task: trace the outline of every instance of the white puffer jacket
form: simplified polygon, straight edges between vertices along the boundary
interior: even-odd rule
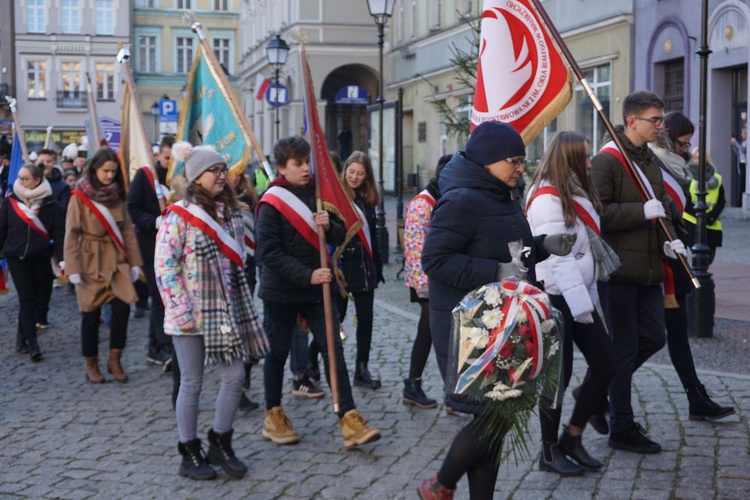
[[[570,253],[565,256],[552,255],[544,261],[537,263],[536,270],[537,279],[544,282],[546,293],[563,296],[573,317],[594,312],[594,304],[598,302],[597,286],[595,276],[595,266],[585,225],[578,216],[573,227],[566,227],[560,197],[548,194],[541,194],[533,200],[527,211],[527,219],[534,235],[566,233],[577,234],[577,239]],[[595,213],[591,202],[586,198],[575,196],[575,200],[588,208],[590,213]],[[527,196],[528,201],[538,186],[532,186]],[[541,186],[549,186],[548,181],[542,181]]]

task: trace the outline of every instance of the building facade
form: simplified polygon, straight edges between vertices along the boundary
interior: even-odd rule
[[[184,91],[189,70],[200,43],[198,37],[182,19],[186,10],[192,10],[204,29],[209,45],[227,72],[230,84],[236,84],[242,43],[239,28],[240,6],[246,2],[239,0],[136,0],[133,12],[132,45],[130,49],[132,55],[131,64],[138,91],[147,134],[157,143],[162,135],[177,133],[174,124],[159,123],[158,102],[164,98],[180,101]]]
[[[120,44],[128,45],[130,41],[131,13],[130,1],[122,0],[29,0],[14,3],[15,58],[18,111],[30,152],[39,149],[44,145],[47,126],[53,126],[53,136],[59,147],[78,140],[83,135],[88,117],[87,77],[90,78],[99,117],[120,120],[121,76],[116,57]]]
[[[4,12],[10,14],[0,17],[0,136],[8,133],[10,129],[10,121],[12,118],[9,107],[5,99],[6,95],[15,95],[15,56],[14,51],[13,14],[14,3],[9,0],[0,0],[0,12]]]
[[[750,58],[750,0],[710,0],[707,23],[708,47],[712,51],[707,61],[707,111],[706,118],[707,148],[714,161],[714,165],[722,176],[728,205],[743,207],[743,216],[750,219],[750,182],[740,186],[738,166],[739,159],[730,146],[730,137],[739,138],[743,128],[747,127],[748,65]],[[700,105],[700,59],[696,52],[701,42],[701,8],[684,9],[684,3],[677,0],[664,0],[658,1],[636,0],[635,44],[637,53],[641,55],[641,60],[635,68],[636,87],[652,90],[663,97],[669,109],[683,111],[696,125],[696,133],[692,142],[697,146]]]

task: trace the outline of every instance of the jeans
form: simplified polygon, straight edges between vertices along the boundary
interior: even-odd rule
[[[189,336],[185,335],[173,337],[174,350],[178,360],[181,374],[181,380],[175,408],[180,442],[184,443],[195,439],[197,435],[199,399],[202,387],[204,368],[204,338],[199,335]],[[231,431],[242,392],[242,385],[244,377],[244,364],[240,358],[234,358],[230,364],[224,363],[219,365],[220,370],[221,382],[216,402],[213,429],[216,433],[222,434]]]
[[[599,293],[603,310],[612,338],[612,347],[615,363],[615,374],[609,385],[610,407],[610,426],[612,432],[624,432],[631,428],[634,422],[631,400],[631,386],[633,373],[666,343],[665,332],[665,320],[662,289],[660,285],[645,285],[628,282],[611,282],[599,283]]]
[[[298,304],[264,301],[264,322],[270,343],[270,351],[264,360],[264,384],[266,404],[267,409],[281,405],[284,367],[290,350],[292,339],[297,323],[297,316],[302,315],[307,321],[316,343],[323,357],[326,377],[330,387],[330,379],[324,310],[322,303],[304,303]],[[355,408],[342,345],[338,332],[338,319],[334,313],[333,318],[336,371],[338,379],[340,417],[350,410]]]
[[[130,305],[117,298],[113,298],[109,303],[112,312],[110,330],[110,349],[124,349],[126,342],[127,331],[130,309]],[[82,312],[81,329],[82,352],[83,356],[90,357],[98,356],[99,331],[101,307],[89,312]]]

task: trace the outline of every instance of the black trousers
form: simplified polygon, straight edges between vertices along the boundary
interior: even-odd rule
[[[372,291],[351,294],[354,298],[357,328],[356,327],[357,348],[356,363],[368,363],[371,349],[373,325],[374,291]],[[336,298],[339,312],[339,322],[343,322],[345,318],[348,303],[348,299],[340,294],[336,294]]]
[[[19,298],[19,331],[30,350],[36,348],[36,323],[43,319],[46,324],[46,312],[48,308],[54,276],[52,272],[49,257],[39,258],[29,258],[7,257],[7,263]],[[43,318],[39,318],[39,312],[43,310],[44,314]]]
[[[163,326],[164,318],[164,306],[157,286],[154,267],[155,239],[150,238],[148,234],[138,234],[138,242],[144,264],[142,268],[147,281],[148,294],[151,298],[151,307],[149,321],[148,350],[149,354],[155,354],[156,352],[163,351],[171,355],[172,349],[172,344],[171,337],[165,334]]]
[[[110,349],[124,349],[126,342],[127,329],[130,310],[130,305],[115,297],[110,303],[112,312],[110,331]],[[86,357],[98,356],[99,331],[101,307],[89,312],[82,312],[81,329],[82,353]]]

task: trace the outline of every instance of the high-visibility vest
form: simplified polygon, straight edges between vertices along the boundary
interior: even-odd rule
[[[716,187],[707,190],[706,201],[709,211],[715,207],[719,199],[719,193],[722,183],[722,176],[717,173],[713,174],[717,177],[718,183]],[[697,203],[697,186],[698,184],[696,180],[692,180],[689,189],[691,199],[693,203]],[[707,224],[706,228],[710,230],[722,231],[722,223],[718,219],[711,224]],[[683,219],[693,224],[697,224],[697,221],[696,217],[684,211],[683,215]]]

